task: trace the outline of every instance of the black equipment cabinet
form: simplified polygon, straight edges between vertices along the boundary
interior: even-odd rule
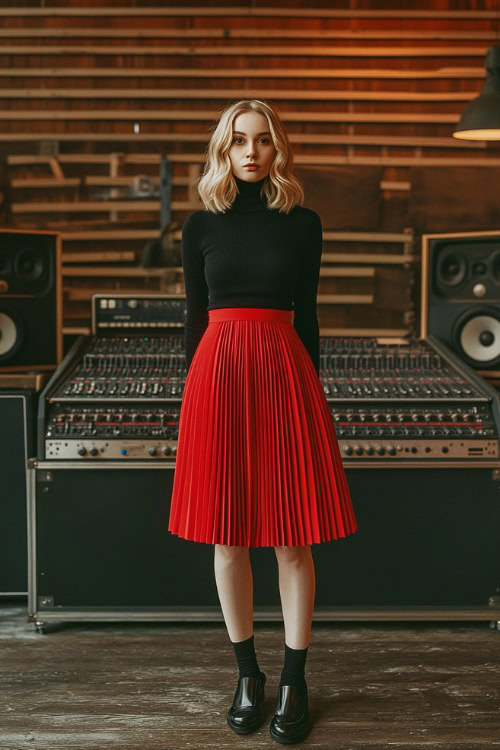
[[[167,531],[174,466],[147,462],[50,462],[31,459],[28,463],[29,615],[40,632],[52,620],[222,620],[213,571],[213,545],[184,540]],[[358,524],[357,533],[312,547],[316,568],[315,619],[341,620],[489,620],[492,625],[500,624],[500,559],[498,553],[500,521],[500,464],[486,461],[482,466],[423,464],[363,466],[357,461],[355,467],[344,462]],[[281,620],[277,564],[273,548],[251,548],[256,620]]]
[[[5,597],[21,596],[25,598],[28,590],[26,516],[27,518],[26,461],[35,452],[35,431],[37,396],[36,389],[20,388],[14,389],[0,388],[0,578],[0,596]]]

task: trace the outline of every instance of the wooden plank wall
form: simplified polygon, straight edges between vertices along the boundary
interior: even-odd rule
[[[486,51],[499,37],[498,3],[429,0],[417,9],[382,9],[374,0],[346,3],[343,8],[312,9],[306,0],[292,3],[276,0],[273,7],[216,4],[138,7],[123,1],[120,7],[98,1],[90,8],[75,0],[65,0],[56,7],[0,7],[0,144],[4,165],[2,217],[4,226],[57,229],[63,234],[65,333],[89,332],[89,297],[93,291],[150,289],[183,294],[182,270],[178,259],[169,269],[146,269],[139,264],[143,245],[158,235],[159,203],[157,196],[139,198],[129,193],[142,175],[158,183],[160,155],[164,152],[173,164],[173,202],[174,236],[178,242],[183,220],[200,205],[192,185],[201,168],[211,126],[227,102],[242,98],[263,98],[276,104],[289,132],[298,168],[378,165],[382,170],[379,185],[384,207],[382,223],[364,232],[339,231],[327,226],[317,309],[323,334],[403,334],[414,326],[411,292],[420,251],[404,221],[410,169],[414,165],[499,166],[500,150],[494,143],[457,141],[450,136],[462,110],[481,89]]]

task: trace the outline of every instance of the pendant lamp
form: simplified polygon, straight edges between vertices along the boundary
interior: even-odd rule
[[[487,75],[480,95],[471,101],[465,109],[453,134],[454,138],[469,140],[500,140],[500,46],[493,46],[488,49],[485,64]]]

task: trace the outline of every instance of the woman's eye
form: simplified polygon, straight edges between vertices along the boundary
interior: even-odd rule
[[[241,141],[244,140],[240,137],[235,137],[233,140],[233,142]],[[260,139],[258,139],[266,143],[269,143],[269,139],[265,137]]]

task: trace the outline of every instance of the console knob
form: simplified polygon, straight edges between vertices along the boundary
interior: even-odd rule
[[[85,455],[87,452],[86,448],[82,446],[83,447],[78,448],[78,454],[81,456]]]
[[[157,449],[154,447],[150,447],[148,450],[149,455],[153,456],[157,454]]]
[[[98,449],[96,447],[92,447],[89,452],[90,454],[90,455],[94,456],[98,455]]]

